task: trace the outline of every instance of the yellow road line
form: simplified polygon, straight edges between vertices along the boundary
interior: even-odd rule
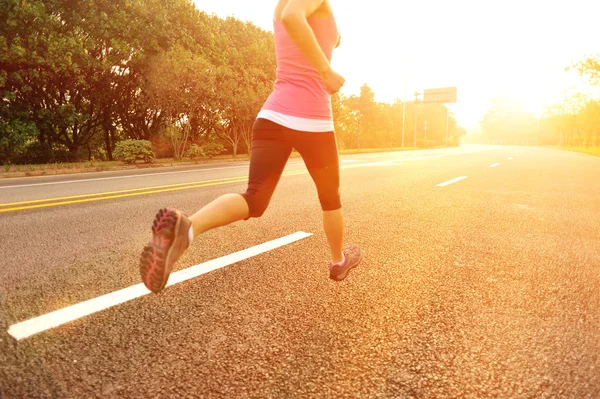
[[[59,201],[79,198],[83,198],[96,196],[135,192],[173,187],[186,186],[197,184],[235,180],[236,182],[240,179],[247,178],[242,176],[236,177],[199,181],[157,186],[147,187],[135,189],[119,190],[117,191],[87,194],[63,197],[59,197],[44,199],[27,201],[8,203],[0,204],[0,207],[14,206],[16,205],[31,204],[44,202]]]
[[[128,197],[181,190],[226,184],[231,183],[243,182],[247,181],[247,177],[236,177],[238,178],[221,179],[210,181],[198,182],[192,183],[182,187],[180,183],[176,185],[181,187],[165,186],[156,186],[161,189],[156,190],[152,188],[146,188],[146,190],[151,189],[151,191],[131,192],[132,191],[141,190],[142,189],[128,190],[123,190],[120,192],[129,192],[125,194],[115,195],[106,195],[113,193],[103,193],[80,196],[73,196],[77,198],[88,197],[100,195],[105,195],[101,197],[79,199],[75,200],[33,205],[14,207],[10,208],[0,209],[0,213],[57,206],[96,201]],[[306,174],[309,173],[306,171],[284,173],[282,176],[290,176]],[[60,200],[60,198],[54,198],[56,199],[40,200],[46,202]],[[1,206],[6,206],[6,204],[2,204]]]

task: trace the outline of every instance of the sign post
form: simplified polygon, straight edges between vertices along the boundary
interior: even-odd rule
[[[402,107],[402,148],[404,148],[405,144],[405,116],[406,96],[406,83],[404,86],[404,91]]]
[[[418,118],[417,110],[417,106],[419,101],[418,96],[419,98],[419,93],[418,91],[414,93],[415,98],[414,109],[414,148],[417,148],[417,116]]]
[[[427,103],[441,103],[445,104],[450,103],[457,103],[457,87],[447,87],[443,88],[428,89],[424,90],[424,97],[423,101]],[[448,144],[448,130],[449,110],[446,105],[446,147]]]

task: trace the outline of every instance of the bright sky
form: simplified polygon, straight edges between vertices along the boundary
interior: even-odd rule
[[[346,84],[342,90],[343,94],[357,94],[361,85],[365,83],[372,87],[378,101],[392,102],[396,98],[403,99],[405,83],[408,100],[416,90],[450,86],[458,86],[458,103],[450,105],[460,124],[472,132],[479,129],[479,122],[488,109],[491,99],[502,96],[512,99],[537,116],[543,111],[545,105],[560,102],[566,89],[573,91],[587,89],[575,72],[564,73],[564,67],[600,51],[600,46],[597,15],[600,15],[600,3],[596,0],[432,0],[397,1],[393,0],[373,0],[365,1],[331,0],[342,39],[342,45],[334,52],[332,66],[347,79]],[[250,21],[266,30],[272,31],[272,16],[277,0],[195,0],[198,9],[224,17],[231,16]]]

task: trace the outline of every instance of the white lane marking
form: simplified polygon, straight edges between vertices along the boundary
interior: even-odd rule
[[[488,151],[495,148],[487,148],[485,149],[477,150],[446,154],[430,156],[424,156],[393,160],[377,161],[364,163],[360,163],[348,165],[344,165],[339,168],[342,169],[349,169],[365,167],[370,167],[391,166],[396,165],[402,162],[409,161],[415,161],[428,159],[445,157],[449,156],[470,154],[484,151]]]
[[[241,168],[246,168],[249,166],[247,163],[243,165],[226,167],[199,169],[183,171],[161,172],[135,175],[121,176],[74,180],[54,182],[39,183],[5,186],[0,186],[0,189],[4,189],[30,187],[50,185],[81,183],[96,181],[111,180],[133,178],[140,178],[142,177],[186,173],[197,173],[207,171],[221,170]],[[341,167],[343,169],[360,167],[364,166],[368,167],[377,166],[386,166],[405,161],[410,161],[444,157],[448,156],[469,154],[492,150],[496,147],[490,147],[469,151],[452,153],[430,156],[413,157],[413,158],[388,161],[372,162],[361,164],[354,164]],[[292,166],[295,165],[303,164],[303,162],[287,163]],[[359,161],[351,160],[347,162],[361,162]],[[44,176],[48,177],[52,176]]]
[[[97,178],[62,181],[55,182],[37,183],[17,185],[7,186],[1,186],[0,189],[18,188],[39,186],[52,185],[65,184],[80,183],[96,181],[110,180],[134,178],[138,178],[152,176],[176,174],[189,173],[198,173],[206,171],[225,170],[229,169],[248,168],[250,164],[244,164],[244,165],[224,167],[200,169],[188,170],[183,171],[161,172],[142,174],[136,175],[120,176]],[[293,163],[288,163],[289,166],[303,164],[303,162],[295,162]]]
[[[494,168],[500,165],[500,163],[497,163],[490,165],[489,168]]]
[[[248,168],[248,164],[226,167],[199,169],[183,171],[162,172],[134,175],[86,179],[63,181],[55,182],[37,183],[6,186],[0,186],[0,189],[18,188],[51,185],[81,183],[96,181],[123,179],[163,175],[186,173],[197,173],[207,171],[223,170],[241,168]],[[361,167],[388,166],[396,164],[400,162],[422,160],[457,155],[471,154],[496,149],[493,147],[462,152],[443,154],[439,155],[414,157],[406,159],[392,160],[349,165],[342,166],[341,169],[347,169]],[[342,162],[352,163],[361,161],[355,160],[342,160]],[[287,163],[291,166],[301,164],[304,162]]]
[[[372,163],[368,163],[360,165],[360,166],[367,167],[373,167],[386,166],[390,166],[395,165],[401,161],[393,160],[389,160],[387,161],[381,161]]]
[[[428,159],[433,158],[437,158],[445,156],[446,155],[439,155],[437,156],[426,156],[414,157],[406,159],[408,161],[415,161]]]
[[[135,178],[163,175],[186,173],[200,173],[198,172],[242,168],[247,168],[248,164],[245,165],[226,167],[202,169],[182,171],[162,172],[135,175],[98,178],[53,182],[39,183],[5,186],[0,186],[0,189],[4,189],[30,187],[50,185],[81,183],[96,181]],[[348,169],[362,167],[389,166],[406,161],[413,161],[444,157],[449,156],[471,154],[496,149],[493,147],[470,151],[460,152],[429,156],[414,157],[406,159],[391,160],[363,163],[355,163],[351,165],[345,165],[340,167],[340,169]],[[304,162],[287,163],[292,166],[302,164]],[[350,160],[346,162],[361,162],[354,160]]]
[[[369,167],[388,166],[393,165],[401,161],[379,161],[375,162],[370,162],[366,163],[354,164],[340,166],[340,169],[349,169],[356,168]]]
[[[141,283],[111,293],[40,316],[9,326],[8,333],[18,341],[39,333],[92,314],[126,302],[152,293]],[[313,234],[300,231],[295,233],[236,252],[171,274],[167,287],[171,286],[238,262],[309,237]]]
[[[123,176],[119,176],[99,178],[85,179],[74,180],[54,182],[38,183],[26,184],[20,185],[6,186],[0,187],[0,189],[15,188],[29,187],[51,185],[64,184],[68,184],[86,182],[108,180],[135,178],[150,176],[165,175],[183,173],[194,173],[206,171],[221,170],[228,169],[232,169],[244,167],[248,167],[248,165],[241,165],[243,166],[224,167],[218,168],[202,169],[182,171],[170,172],[161,172],[144,174]]]
[[[513,157],[509,157],[508,160],[513,160],[514,158]]]
[[[457,178],[451,180],[437,185],[437,187],[445,187],[452,184],[463,180],[468,178],[468,176],[461,176]]]

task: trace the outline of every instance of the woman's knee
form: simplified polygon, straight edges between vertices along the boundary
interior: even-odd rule
[[[249,192],[248,191],[242,195],[248,204],[249,212],[249,218],[258,218],[263,216],[268,207],[270,202],[270,198],[266,198],[255,193]]]
[[[325,190],[327,191],[319,194],[319,200],[323,211],[332,211],[340,209],[342,207],[340,194],[339,189],[335,190]]]

